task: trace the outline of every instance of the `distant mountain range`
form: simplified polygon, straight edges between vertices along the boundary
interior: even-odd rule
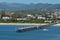
[[[60,11],[60,4],[54,4],[42,3],[33,4],[35,3],[28,4],[18,3],[7,3],[3,2],[1,3],[0,4],[0,10],[38,10],[51,11]]]

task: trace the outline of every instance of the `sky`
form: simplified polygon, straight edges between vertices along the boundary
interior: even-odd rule
[[[27,4],[32,3],[47,3],[58,4],[60,3],[60,0],[0,0],[0,2],[4,2],[13,3],[23,3]]]

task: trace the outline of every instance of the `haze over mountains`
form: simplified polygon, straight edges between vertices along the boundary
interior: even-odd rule
[[[54,4],[42,3],[33,4],[35,3],[28,4],[18,3],[9,3],[1,2],[0,5],[0,10],[4,10],[2,9],[7,10],[38,10],[51,11],[60,11],[60,4]]]

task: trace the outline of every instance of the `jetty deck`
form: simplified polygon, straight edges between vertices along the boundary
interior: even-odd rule
[[[34,30],[40,29],[48,26],[49,25],[37,25],[35,26],[30,26],[32,27],[28,26],[30,27],[18,28],[17,27],[16,32],[24,32]]]
[[[42,29],[42,28],[50,26],[55,24],[56,23],[52,23],[50,24],[42,25],[38,25],[26,27],[24,28],[18,28],[17,27],[16,32],[24,32],[33,30]]]

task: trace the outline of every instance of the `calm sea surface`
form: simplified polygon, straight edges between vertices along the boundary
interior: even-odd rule
[[[9,26],[5,25],[0,25],[0,40],[60,40],[60,27],[58,26],[49,26],[43,29],[36,30],[25,32],[21,33],[17,33],[16,30],[16,28],[26,27],[30,27],[29,26],[17,25],[7,25]],[[43,30],[46,29],[48,30]]]

